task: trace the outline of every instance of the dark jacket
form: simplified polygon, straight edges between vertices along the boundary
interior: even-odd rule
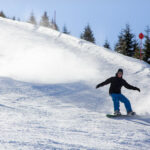
[[[117,77],[112,77],[101,83],[96,86],[96,88],[97,88],[101,87],[110,83],[111,84],[109,90],[109,92],[110,94],[115,93],[120,94],[121,92],[121,87],[123,86],[127,88],[127,89],[138,90],[140,93],[140,89],[129,84],[122,78],[120,78],[116,76]]]

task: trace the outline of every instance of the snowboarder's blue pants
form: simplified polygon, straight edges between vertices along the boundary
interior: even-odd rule
[[[122,94],[113,94],[115,93],[109,95],[113,98],[112,99],[114,104],[114,111],[120,111],[120,102],[124,103],[127,113],[128,112],[132,111],[131,105],[129,100]]]

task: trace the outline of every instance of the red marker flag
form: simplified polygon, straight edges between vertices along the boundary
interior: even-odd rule
[[[141,39],[140,52],[140,60],[142,60],[142,40],[144,37],[143,33],[140,33],[139,36],[140,40]]]
[[[139,36],[140,39],[142,40],[144,37],[143,33],[140,33]]]

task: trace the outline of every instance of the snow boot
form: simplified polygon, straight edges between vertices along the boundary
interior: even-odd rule
[[[121,115],[121,112],[117,110],[114,112],[114,115],[119,116]]]
[[[132,116],[136,115],[136,113],[132,111],[128,112],[127,113],[128,116]]]

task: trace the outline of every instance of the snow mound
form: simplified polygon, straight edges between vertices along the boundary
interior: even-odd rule
[[[27,23],[21,23],[16,21],[6,20],[0,18],[0,33],[1,31],[0,40],[0,66],[1,70],[0,71],[0,75],[3,76],[11,77],[15,79],[20,80],[31,82],[50,83],[60,83],[73,82],[81,80],[86,80],[94,77],[97,73],[96,65],[90,58],[82,56],[77,55],[75,51],[79,51],[79,48],[71,45],[72,40],[70,40],[70,36],[63,35],[62,33],[49,29],[42,27],[37,27]],[[62,41],[63,37],[66,37],[65,41]]]

